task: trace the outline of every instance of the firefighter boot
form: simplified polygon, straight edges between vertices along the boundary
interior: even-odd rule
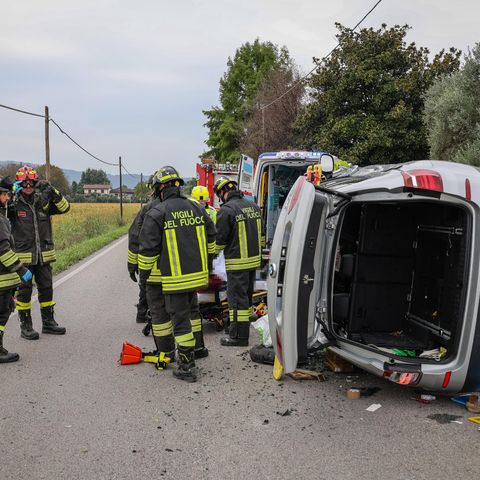
[[[178,379],[186,381],[190,383],[196,382],[197,378],[197,374],[195,364],[194,355],[194,351],[193,347],[183,347],[179,345],[178,348],[178,358],[177,365],[173,371],[173,375]]]
[[[14,362],[19,360],[19,355],[16,353],[9,353],[3,346],[3,339],[4,331],[0,329],[0,363],[7,363]]]
[[[54,318],[54,311],[53,306],[41,308],[41,314],[43,326],[42,327],[42,333],[48,334],[61,335],[65,334],[67,330],[63,327],[60,327],[57,323]]]
[[[170,363],[175,362],[175,343],[173,335],[167,335],[163,336],[153,336],[156,348],[156,355],[158,355],[162,352],[164,352],[166,357],[170,358]]]
[[[191,320],[192,331],[194,336],[195,342],[195,347],[194,352],[196,360],[207,357],[209,353],[208,349],[205,347],[203,333],[202,318],[194,320]]]
[[[231,321],[230,325],[229,334],[228,336],[222,338],[220,342],[222,346],[248,346],[249,335],[249,322],[241,322]]]
[[[30,340],[36,340],[40,338],[38,332],[33,329],[32,319],[30,310],[20,310],[18,313],[20,321],[21,333],[21,337]]]

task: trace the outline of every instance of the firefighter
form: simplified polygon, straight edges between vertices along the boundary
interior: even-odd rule
[[[217,211],[215,208],[209,205],[210,196],[207,187],[200,185],[196,185],[198,186],[193,187],[191,194],[192,198],[204,206],[214,223],[216,223]]]
[[[227,294],[229,309],[229,321],[228,336],[221,339],[221,346],[248,346],[249,337],[250,317],[253,313],[252,302],[256,271],[261,264],[262,243],[263,245],[261,210],[256,204],[243,198],[243,193],[237,189],[237,182],[225,176],[220,176],[214,186],[214,191],[222,203],[218,213],[216,225],[217,229],[216,252],[224,252],[227,277]]]
[[[155,188],[151,194],[151,198],[149,202],[145,204],[136,216],[128,232],[128,255],[127,266],[130,277],[132,281],[137,282],[138,270],[138,259],[139,237],[140,230],[146,213],[160,201],[158,192]],[[139,299],[137,305],[136,323],[145,323],[147,320],[148,306],[146,291],[146,284],[139,280]],[[148,188],[152,188],[153,174],[149,179],[147,183]],[[151,282],[155,280],[159,280],[158,275],[152,275]]]
[[[29,282],[32,278],[32,274],[20,261],[18,256],[13,250],[13,238],[11,235],[10,221],[6,218],[6,208],[14,185],[8,176],[0,179],[0,363],[14,362],[20,359],[18,353],[9,353],[3,346],[3,339],[5,328],[11,313],[15,307],[14,294],[17,287],[23,282]]]
[[[63,214],[69,211],[70,205],[63,195],[48,182],[40,179],[36,171],[27,165],[18,169],[16,176],[16,194],[8,213],[12,226],[12,232],[15,242],[15,250],[23,264],[27,266],[32,273],[37,285],[42,321],[42,333],[60,335],[65,334],[66,329],[58,325],[54,317],[53,284],[51,263],[56,260],[52,232],[51,216],[57,214]],[[33,329],[31,311],[32,282],[20,285],[17,297],[17,305],[21,327],[21,337],[30,340],[35,340],[39,338],[39,334]]]
[[[200,205],[182,196],[180,187],[185,183],[172,166],[165,166],[156,172],[153,181],[153,187],[158,189],[162,201],[149,211],[145,217],[141,230],[138,260],[141,277],[147,278],[156,265],[160,269],[161,284],[158,288],[147,287],[147,298],[152,317],[152,324],[158,325],[158,333],[165,348],[170,348],[173,336],[178,346],[177,365],[173,372],[176,378],[190,382],[195,382],[197,378],[194,355],[195,339],[191,324],[192,302],[198,289],[207,285],[211,262],[215,249],[215,227],[210,217]],[[170,318],[166,321],[161,317],[164,309]],[[166,351],[161,344],[158,352]]]

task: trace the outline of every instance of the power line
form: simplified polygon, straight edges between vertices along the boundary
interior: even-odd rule
[[[34,113],[19,109],[15,108],[0,104],[0,107],[7,109],[25,114],[42,118],[46,118],[45,117],[44,115]]]
[[[136,176],[130,173],[126,168],[122,162],[122,168],[127,174],[133,178],[135,178],[136,179],[138,175]]]
[[[107,162],[99,158],[91,153],[87,150],[70,136],[67,132],[65,132],[53,118],[50,118],[50,120],[59,130],[62,134],[63,134],[78,147],[83,151],[93,158],[102,163],[107,165],[114,166],[118,166],[118,163],[115,163]]]
[[[302,77],[291,87],[278,97],[269,103],[259,108],[262,112],[282,98],[294,89],[313,73],[317,69],[317,65],[311,69],[307,74]],[[375,9],[383,0],[378,0],[375,4],[362,18],[351,30],[353,31],[357,29],[363,22]],[[319,61],[323,61],[329,58],[335,50],[339,48],[340,43],[336,43],[338,44],[327,54]]]

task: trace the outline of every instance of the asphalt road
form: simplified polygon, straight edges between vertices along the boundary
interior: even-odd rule
[[[285,380],[275,383],[269,366],[251,363],[246,348],[226,348],[219,345],[220,334],[210,324],[205,327],[210,356],[197,362],[202,376],[196,384],[189,384],[173,379],[171,371],[158,372],[149,364],[118,366],[117,361],[124,339],[148,349],[153,347],[152,337],[144,337],[135,321],[136,287],[126,273],[126,242],[124,238],[107,252],[71,276],[78,266],[55,280],[63,282],[55,290],[58,322],[67,327],[67,335],[61,337],[42,335],[37,342],[20,339],[17,317],[11,318],[6,331],[6,347],[21,354],[20,362],[0,366],[0,480],[72,479],[271,479],[424,479],[477,478],[480,472],[479,432],[477,426],[467,421],[468,411],[450,400],[441,398],[428,405],[417,403],[412,391],[360,372],[350,375],[328,373],[326,382]],[[344,391],[353,385],[380,387],[375,396],[347,401]],[[35,327],[41,328],[38,303],[33,306]],[[365,411],[373,403],[382,404],[376,412]]]

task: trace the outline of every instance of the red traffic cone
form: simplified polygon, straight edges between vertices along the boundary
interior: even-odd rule
[[[124,342],[120,356],[119,361],[121,365],[134,364],[140,363],[142,360],[142,352],[141,348],[128,342]]]

